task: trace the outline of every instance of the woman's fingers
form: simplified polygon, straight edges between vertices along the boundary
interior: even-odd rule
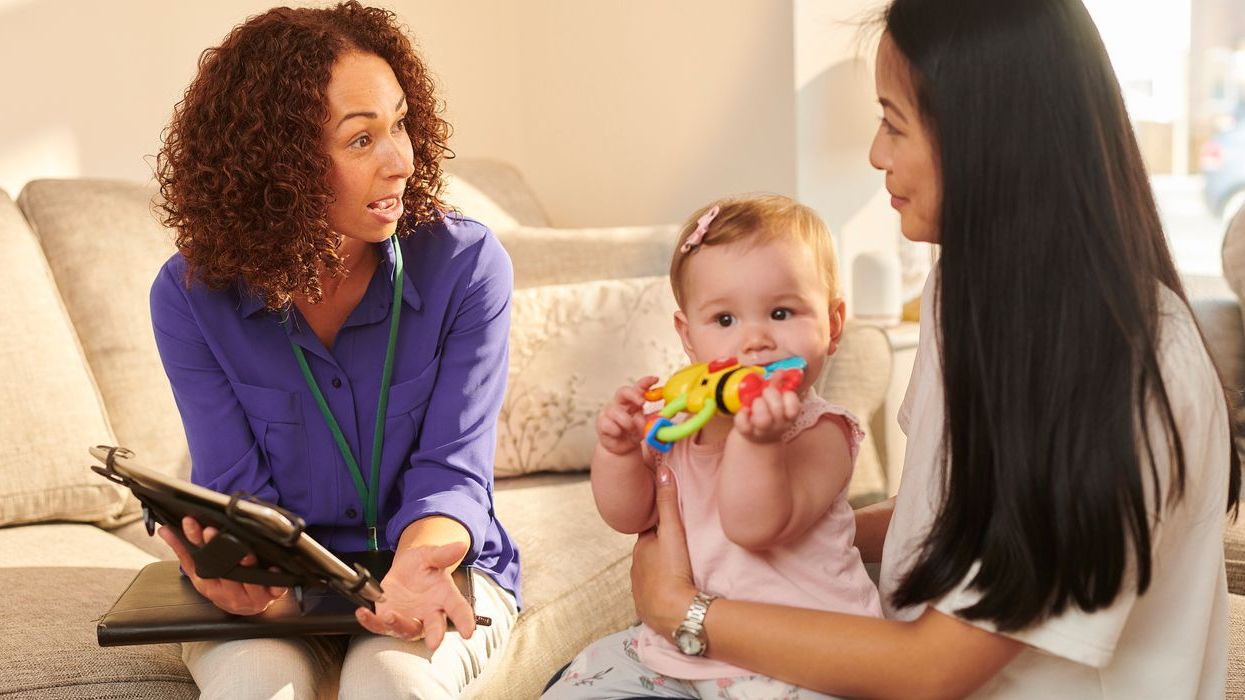
[[[668,466],[660,466],[657,472],[657,492],[658,524],[655,530],[640,535],[634,548],[631,575],[633,597],[641,620],[660,629],[673,629],[692,595],[685,592],[694,588],[690,562],[678,507],[677,487]]]
[[[475,630],[475,617],[474,610],[464,597],[457,595],[446,606],[446,615],[463,638],[468,639],[472,636]]]
[[[425,635],[424,623],[419,619],[398,613],[390,610],[382,619],[386,626],[387,634],[404,640],[413,641]]]
[[[260,607],[262,609],[272,602],[276,598],[268,590],[266,586],[252,583],[241,583],[242,591],[245,597],[252,605]]]
[[[271,595],[275,598],[280,598],[285,596],[289,591],[289,587],[275,586],[270,586],[268,590]],[[281,571],[276,565],[268,568],[270,572],[279,573]]]
[[[657,471],[656,476],[657,486],[655,499],[658,513],[657,535],[664,548],[667,542],[677,544],[682,550],[686,558],[686,548],[681,517],[679,510],[677,488],[671,471],[669,467],[662,465]]]
[[[282,587],[269,587],[258,584],[243,583],[223,578],[204,579],[197,575],[193,557],[184,543],[167,527],[161,527],[158,533],[174,552],[182,569],[189,577],[198,592],[218,607],[233,614],[248,615],[261,613],[275,600],[283,596],[289,590]],[[181,523],[184,536],[194,547],[202,547],[220,534],[218,529],[210,526],[205,528],[195,518],[185,517]],[[253,565],[258,561],[253,554],[248,554],[239,562],[245,565]]]
[[[443,614],[432,615],[431,619],[424,621],[423,636],[426,645],[430,651],[434,651],[438,648],[444,637],[447,631],[447,623]]]
[[[185,516],[182,521],[183,532],[188,540],[196,547],[201,547],[205,542],[205,536],[202,526],[193,517]]]
[[[387,635],[388,631],[387,627],[375,613],[363,607],[356,609],[355,615],[358,622],[368,631],[378,635]]]
[[[192,579],[196,577],[195,572],[195,565],[192,557],[185,545],[177,536],[172,529],[167,526],[161,526],[157,531],[158,536],[171,548],[178,560],[181,568]]]

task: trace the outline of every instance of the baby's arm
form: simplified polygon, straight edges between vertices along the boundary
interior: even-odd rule
[[[647,463],[642,446],[645,422],[642,410],[644,402],[643,393],[657,381],[657,377],[645,377],[635,384],[620,388],[599,414],[596,425],[598,440],[591,463],[591,484],[596,505],[606,523],[616,530],[630,534],[646,531],[656,524],[655,490],[652,466]]]
[[[718,497],[722,525],[727,537],[740,546],[753,550],[762,550],[800,537],[828,511],[850,479],[852,471],[851,451],[841,418],[824,418],[785,444],[781,439],[781,432],[774,430],[763,438],[777,431],[777,439],[758,440],[755,433],[734,429],[728,438],[719,474]],[[785,428],[798,413],[798,409],[787,418],[774,423]]]

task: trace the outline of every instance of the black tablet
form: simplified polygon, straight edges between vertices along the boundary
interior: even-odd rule
[[[153,534],[157,523],[169,526],[192,554],[198,575],[204,578],[222,578],[263,585],[292,587],[300,597],[304,587],[329,587],[359,606],[374,610],[374,604],[384,594],[378,580],[363,564],[349,565],[304,533],[305,523],[301,517],[275,505],[242,493],[228,496],[142,466],[135,462],[133,453],[122,447],[96,446],[89,450],[102,464],[91,468],[105,477],[130,489],[142,505],[148,533]],[[217,528],[219,535],[199,548],[185,538],[180,522],[187,516],[193,517],[204,526]],[[242,566],[239,561],[248,554],[254,554],[258,561],[254,566]]]

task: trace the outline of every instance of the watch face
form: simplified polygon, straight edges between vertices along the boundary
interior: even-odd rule
[[[700,638],[694,633],[689,630],[684,630],[679,632],[676,638],[676,643],[680,651],[685,655],[698,656],[702,655],[704,650],[704,646]]]

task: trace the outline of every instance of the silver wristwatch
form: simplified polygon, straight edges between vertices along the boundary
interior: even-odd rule
[[[699,591],[694,597],[688,609],[685,619],[673,633],[674,642],[683,654],[691,656],[703,656],[708,646],[704,625],[704,621],[709,606],[717,597]]]

